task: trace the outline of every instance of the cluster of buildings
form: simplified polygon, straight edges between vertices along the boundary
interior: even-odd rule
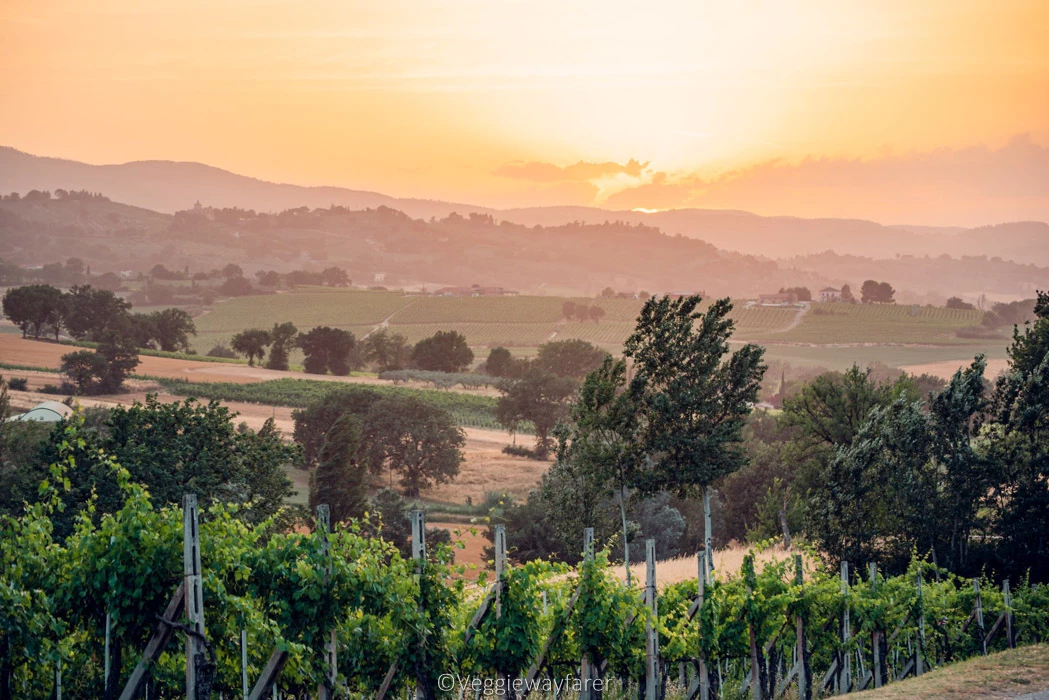
[[[778,293],[760,294],[758,301],[760,305],[767,306],[773,306],[792,305],[799,302],[796,292],[780,292]],[[818,300],[821,302],[838,302],[842,301],[842,289],[831,287],[825,287],[819,291],[819,296]]]

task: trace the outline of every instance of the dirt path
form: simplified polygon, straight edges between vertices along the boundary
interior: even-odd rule
[[[972,357],[966,359],[950,360],[902,366],[899,368],[913,375],[927,374],[948,380],[960,369],[966,368],[972,364]],[[1008,360],[1003,358],[988,359],[984,377],[992,380],[1008,369]]]
[[[313,375],[297,372],[272,370],[233,363],[210,362],[197,360],[164,358],[145,355],[140,355],[140,362],[135,374],[202,382],[218,382],[247,383],[285,378],[305,379],[367,385],[391,386],[391,382],[373,377],[351,376]],[[10,364],[45,368],[56,370],[61,366],[61,356],[81,348],[39,340],[23,339],[13,334],[0,334],[0,361]],[[445,390],[459,393],[489,396],[499,396],[495,388],[468,389],[457,387]],[[431,388],[428,384],[417,382],[406,382],[401,385],[416,388]]]
[[[786,333],[798,327],[801,323],[802,319],[809,311],[811,307],[811,304],[807,302],[801,302],[801,308],[796,312],[794,317],[788,325],[782,328],[771,331],[768,332],[772,333]]]
[[[384,319],[377,325],[370,330],[366,334],[362,336],[361,340],[368,337],[379,329],[388,328],[391,320],[395,315],[416,303],[417,299],[414,299],[396,310]]]

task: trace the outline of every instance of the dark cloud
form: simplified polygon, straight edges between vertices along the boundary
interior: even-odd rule
[[[508,164],[496,169],[493,174],[503,177],[528,180],[536,182],[587,181],[618,175],[624,175],[635,178],[640,177],[649,164],[632,159],[624,164],[613,162],[593,163],[582,161],[566,166],[559,166],[548,163],[534,162],[515,164]]]

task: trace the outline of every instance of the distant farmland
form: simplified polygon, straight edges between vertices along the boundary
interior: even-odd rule
[[[390,331],[402,334],[413,343],[442,329],[462,332],[481,360],[487,348],[503,345],[520,354],[531,354],[537,346],[552,339],[581,338],[617,353],[632,330],[642,302],[634,299],[603,299],[530,296],[496,297],[430,297],[406,295],[399,292],[311,289],[274,295],[241,297],[220,302],[196,320],[198,332],[194,347],[202,354],[219,342],[227,344],[234,333],[249,327],[270,328],[275,322],[292,321],[301,331],[324,324],[349,330],[361,337],[385,324]],[[769,357],[801,364],[817,364],[833,368],[878,361],[894,366],[969,357],[980,351],[992,357],[1002,357],[1008,340],[968,340],[957,337],[958,329],[979,325],[982,312],[902,305],[858,305],[813,303],[808,310],[792,307],[762,307],[738,300],[731,316],[737,324],[733,340],[758,342],[769,347]],[[563,318],[564,302],[600,307],[606,312],[599,322]]]

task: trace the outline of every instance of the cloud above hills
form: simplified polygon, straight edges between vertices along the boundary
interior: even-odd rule
[[[972,226],[1005,221],[1035,220],[1049,221],[1049,148],[1034,141],[1030,136],[1021,133],[999,148],[980,146],[885,155],[871,159],[808,158],[798,162],[771,160],[709,177],[689,172],[674,173],[650,169],[648,163],[633,159],[624,164],[581,162],[566,166],[535,162],[502,166],[494,174],[543,185],[569,182],[593,184],[593,188],[563,188],[547,192],[544,204],[563,195],[567,197],[559,203],[595,205],[615,210],[691,208],[741,209],[761,214],[818,217],[864,218],[889,223]]]

